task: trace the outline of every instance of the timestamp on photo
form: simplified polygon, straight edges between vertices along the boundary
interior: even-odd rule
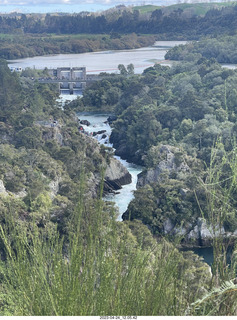
[[[136,320],[139,318],[136,316],[100,316],[100,320]]]

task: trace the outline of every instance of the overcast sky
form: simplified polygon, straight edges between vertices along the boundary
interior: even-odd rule
[[[4,13],[5,12],[17,11],[26,13],[31,12],[71,12],[92,11],[96,11],[105,10],[111,7],[113,7],[119,4],[132,5],[150,4],[157,5],[166,5],[171,4],[176,2],[176,0],[142,0],[144,1],[136,0],[78,0],[0,0],[0,12]]]

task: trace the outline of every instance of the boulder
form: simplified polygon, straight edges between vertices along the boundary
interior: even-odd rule
[[[122,185],[125,185],[131,183],[132,179],[131,175],[126,168],[127,167],[124,167],[120,161],[114,158],[111,158],[109,163],[105,171],[105,177],[104,175],[105,185],[105,189],[108,188],[108,189],[117,190],[122,188]]]
[[[90,125],[90,122],[87,120],[82,120],[81,119],[80,124],[88,126]]]
[[[101,130],[99,131],[93,132],[93,136],[96,136],[97,135],[106,133],[106,130]]]

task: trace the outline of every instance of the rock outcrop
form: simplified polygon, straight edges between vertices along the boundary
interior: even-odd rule
[[[213,226],[208,226],[206,220],[203,218],[197,218],[197,223],[192,230],[188,233],[187,237],[186,237],[188,242],[191,242],[197,244],[201,246],[210,246],[214,237],[222,236],[225,237],[226,235],[225,230],[223,226],[219,226],[211,227]]]
[[[7,196],[8,194],[4,185],[3,181],[1,179],[0,182],[0,195]]]
[[[90,126],[90,122],[87,120],[80,120],[80,124],[88,126]]]
[[[202,246],[207,247],[212,246],[213,241],[214,237],[222,236],[224,240],[225,239],[233,237],[234,233],[226,233],[224,227],[216,225],[215,227],[208,225],[206,220],[200,216],[196,221],[196,222],[192,224],[187,222],[186,225],[178,226],[173,223],[170,218],[164,221],[163,226],[164,234],[167,234],[175,236],[177,235],[182,237],[182,241],[183,245],[192,246]]]
[[[164,160],[160,161],[156,167],[148,170],[145,172],[143,172],[138,175],[137,188],[142,187],[147,184],[155,183],[163,181],[162,180],[162,174],[167,173],[169,176],[174,173],[187,173],[191,172],[191,170],[187,164],[183,160],[177,159],[176,153],[180,150],[179,149],[168,145],[161,145],[159,150],[161,155],[163,155]]]
[[[122,188],[122,185],[130,184],[132,180],[131,175],[126,168],[122,165],[120,161],[114,158],[111,158],[109,163],[105,171],[104,184],[104,188],[105,192],[111,192],[114,190],[118,190]]]
[[[223,226],[219,225],[213,226],[208,224],[204,218],[199,216],[190,216],[188,221],[185,221],[181,224],[171,217],[164,219],[162,223],[163,234],[173,236],[181,236],[183,245],[188,246],[205,246],[203,247],[211,246],[215,237],[221,236],[225,239],[229,239],[230,240],[236,238],[237,234],[237,230],[234,232],[226,232]],[[137,188],[141,188],[148,184],[150,185],[155,184],[162,184],[167,178],[172,180],[172,177],[175,176],[178,182],[180,176],[182,182],[182,177],[188,177],[192,172],[191,168],[186,162],[190,163],[188,156],[183,155],[179,149],[175,147],[167,145],[161,145],[157,151],[157,163],[154,167],[143,172],[138,175]],[[186,206],[190,203],[186,201],[192,191],[185,187],[181,187],[179,192],[181,196],[182,206]],[[161,200],[157,194],[157,204],[158,208]],[[128,212],[126,212],[123,216],[126,220]]]
[[[62,180],[61,177],[57,177],[54,181],[53,179],[49,184],[50,194],[51,199],[55,199],[53,198],[58,194],[59,188],[59,184],[61,181]]]
[[[9,196],[9,195],[14,197],[17,198],[24,198],[27,194],[25,190],[26,189],[23,189],[20,191],[16,193],[7,191],[2,180],[0,180],[0,196]]]
[[[117,120],[117,116],[113,115],[112,115],[108,117],[106,122],[110,124],[112,124],[112,122]]]
[[[93,136],[95,136],[106,133],[106,130],[99,130],[101,131],[97,131],[93,132]]]

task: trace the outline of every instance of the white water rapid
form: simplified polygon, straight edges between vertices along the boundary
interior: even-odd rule
[[[119,215],[117,219],[118,221],[122,221],[122,215],[126,210],[130,201],[134,198],[133,192],[136,188],[137,176],[142,170],[142,168],[138,166],[121,159],[119,156],[115,156],[128,170],[132,177],[132,181],[129,185],[124,185],[118,192],[117,194],[109,194],[104,197],[104,201],[113,201],[117,206],[119,211]],[[110,114],[83,113],[79,113],[78,116],[80,120],[86,120],[90,122],[90,126],[83,125],[84,130],[88,132],[89,134],[103,130],[106,130],[106,132],[102,134],[96,135],[95,137],[100,143],[106,145],[104,146],[113,147],[109,142],[109,137],[111,133],[111,128],[108,123],[105,123]]]

